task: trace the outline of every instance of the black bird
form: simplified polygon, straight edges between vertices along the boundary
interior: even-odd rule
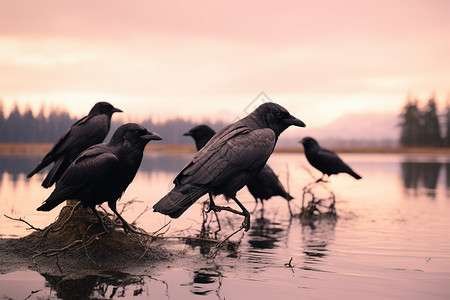
[[[123,229],[133,231],[129,225],[120,215],[116,209],[116,202],[122,195],[133,179],[141,163],[145,146],[151,140],[162,140],[158,134],[149,131],[140,125],[132,123],[121,125],[114,133],[109,143],[103,143],[92,146],[80,154],[76,159],[63,174],[57,183],[54,191],[37,210],[40,211],[49,211],[67,199],[78,199],[84,207],[90,207],[95,214],[106,231],[105,226],[100,216],[94,206],[107,202],[110,208],[122,222]]]
[[[249,115],[238,121],[227,126],[214,135],[204,147],[200,149],[194,157],[177,176],[174,181],[175,187],[165,196],[153,206],[154,211],[176,218],[182,214],[201,196],[208,193],[210,201],[210,210],[220,211],[225,210],[245,216],[243,226],[247,232],[250,227],[250,215],[246,208],[242,205],[236,197],[236,193],[259,173],[266,163],[274,149],[279,135],[288,127],[292,125],[304,127],[304,123],[294,117],[284,108],[277,104],[269,102],[261,105]],[[212,196],[222,194],[228,199],[233,199],[240,208],[242,213],[228,207],[215,206]]]
[[[57,182],[63,173],[82,151],[95,144],[102,143],[109,132],[112,114],[116,112],[122,112],[122,110],[114,107],[107,102],[98,102],[93,106],[88,115],[74,123],[68,131],[62,136],[59,139],[35,169],[26,176],[30,178],[35,174],[53,162],[54,165],[44,180],[42,186],[46,188],[50,187]]]
[[[262,205],[264,206],[264,200],[267,200],[274,196],[280,196],[289,201],[294,198],[288,193],[286,191],[277,176],[271,168],[266,164],[256,177],[247,184],[247,187],[249,191],[255,199],[257,205],[259,199]]]
[[[213,137],[216,132],[211,128],[209,126],[205,125],[202,124],[194,127],[187,132],[182,135],[186,136],[190,136],[194,139],[196,146],[197,151],[198,151],[206,145],[209,140]]]
[[[314,139],[310,137],[304,137],[300,142],[304,147],[306,157],[310,164],[324,174],[323,175],[322,178],[317,181],[323,181],[323,177],[327,175],[329,176],[333,174],[343,173],[347,173],[356,179],[361,179],[361,176],[354,172],[346,163],[342,161],[336,153],[327,149],[321,147],[318,142]]]
[[[286,192],[278,177],[267,163],[256,177],[247,184],[247,187],[249,191],[255,199],[257,204],[259,199],[263,206],[264,204],[263,200],[267,200],[274,196],[280,196],[289,201],[294,198]],[[207,125],[199,125],[194,127],[184,134],[186,136],[190,136],[194,139],[196,146],[198,152],[211,138],[216,132]]]

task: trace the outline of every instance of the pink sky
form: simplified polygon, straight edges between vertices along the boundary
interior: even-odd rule
[[[346,113],[364,112],[383,113],[399,113],[408,93],[425,101],[434,92],[441,108],[445,106],[450,90],[450,1],[442,0],[418,1],[411,0],[385,1],[161,1],[17,1],[0,0],[0,95],[7,111],[16,102],[22,106],[29,105],[36,110],[44,103],[48,106],[66,106],[75,116],[85,115],[96,101],[108,101],[125,111],[127,118],[181,116],[197,119],[206,116],[224,118],[231,121],[244,113],[245,107],[262,91],[307,123],[311,127],[323,125]]]

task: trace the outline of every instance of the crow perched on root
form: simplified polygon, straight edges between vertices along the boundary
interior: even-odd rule
[[[63,173],[82,151],[95,144],[102,143],[109,132],[112,114],[116,112],[122,112],[122,110],[116,108],[107,102],[98,102],[93,106],[88,115],[74,123],[68,131],[62,136],[59,139],[35,169],[26,176],[30,178],[35,174],[50,164],[54,162],[54,165],[42,183],[43,187],[48,188],[58,181]]]
[[[135,176],[138,169],[141,163],[145,146],[151,140],[161,140],[162,138],[157,134],[149,131],[140,125],[132,123],[121,125],[114,133],[109,143],[104,143],[95,145],[82,152],[63,174],[57,183],[54,191],[37,210],[40,211],[49,211],[67,199],[78,199],[84,207],[90,207],[98,219],[103,228],[107,231],[102,219],[94,206],[107,202],[110,208],[117,216],[121,220],[124,230],[134,232],[130,226],[120,215],[116,209],[116,202],[122,195]]]
[[[327,175],[329,176],[333,174],[343,173],[347,173],[356,179],[361,179],[361,176],[354,172],[347,164],[342,161],[336,153],[329,150],[321,147],[316,140],[310,137],[305,137],[298,143],[302,143],[304,147],[306,157],[310,164],[324,174],[317,182],[324,181],[323,178]]]
[[[262,205],[264,206],[264,200],[267,200],[274,196],[280,196],[289,201],[293,199],[291,195],[287,193],[274,171],[266,164],[256,177],[247,184],[247,188],[254,198],[257,204],[259,199]],[[196,146],[198,152],[212,137],[216,132],[207,125],[199,125],[194,127],[184,134],[186,136],[190,136],[194,139]]]
[[[214,135],[209,141],[184,168],[177,176],[174,181],[175,187],[157,203],[153,207],[155,211],[177,219],[183,213],[204,194],[209,193],[210,205],[209,210],[219,211],[224,210],[245,216],[243,227],[247,232],[250,227],[250,215],[248,211],[239,201],[236,197],[236,193],[259,173],[266,163],[274,149],[279,135],[290,125],[305,127],[304,123],[290,114],[287,110],[277,104],[269,102],[261,105],[253,112],[239,121],[227,126]],[[222,194],[228,199],[233,199],[243,212],[237,211],[229,207],[216,206],[212,196]]]

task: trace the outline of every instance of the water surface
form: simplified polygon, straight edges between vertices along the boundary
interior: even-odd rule
[[[358,181],[347,175],[332,176],[327,186],[336,194],[338,219],[326,219],[304,224],[297,218],[290,218],[285,199],[274,197],[266,203],[263,211],[258,207],[252,215],[252,226],[249,232],[237,234],[232,240],[240,241],[238,252],[232,255],[224,251],[213,261],[204,256],[201,249],[180,243],[169,247],[185,254],[182,259],[138,276],[116,273],[79,279],[61,286],[61,279],[30,271],[19,271],[0,275],[0,296],[4,298],[65,298],[70,295],[99,298],[122,297],[136,299],[241,299],[253,297],[259,299],[290,298],[321,299],[450,299],[450,155],[356,154],[342,154],[341,157],[364,178]],[[5,219],[2,214],[17,218],[22,217],[35,226],[43,228],[57,218],[59,208],[46,214],[35,210],[52,191],[39,187],[45,174],[39,174],[30,179],[25,176],[40,161],[41,157],[0,155],[0,205],[1,209],[0,238],[20,237],[28,234],[25,224]],[[139,214],[159,200],[171,187],[173,178],[191,157],[192,153],[178,154],[157,153],[147,151],[139,172],[119,203],[134,199],[135,203],[124,212],[124,218],[132,222]],[[275,153],[268,162],[295,198],[292,203],[293,210],[299,213],[302,196],[302,188],[314,179],[310,176],[319,177],[319,173],[309,167],[303,155],[299,153],[284,154]],[[180,217],[172,221],[168,235],[197,235],[201,226],[201,200]],[[170,219],[149,210],[139,218],[137,224],[149,232],[155,231]],[[219,214],[223,227],[222,236],[231,232],[241,224],[243,218],[223,211]],[[245,187],[237,196],[250,211],[254,208],[255,202]],[[218,204],[225,204],[225,200],[219,197]]]

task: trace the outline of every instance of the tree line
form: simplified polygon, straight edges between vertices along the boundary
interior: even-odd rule
[[[439,115],[435,97],[430,97],[424,107],[419,107],[419,101],[417,100],[408,99],[400,116],[400,124],[401,130],[399,142],[401,146],[410,147],[450,147],[450,107],[448,103],[444,114]]]
[[[54,143],[78,118],[72,117],[65,109],[51,109],[46,116],[43,107],[36,116],[32,113],[31,108],[26,108],[24,112],[20,112],[18,105],[14,106],[9,116],[5,116],[3,105],[0,99],[0,143]],[[400,121],[400,129],[399,145],[406,147],[450,147],[450,107],[448,103],[444,114],[439,115],[435,98],[431,97],[425,106],[421,107],[418,100],[408,99],[399,117]],[[169,119],[163,122],[156,122],[150,118],[139,122],[150,130],[162,135],[164,144],[192,144],[192,140],[183,136],[184,132],[197,125],[197,122],[180,118]],[[110,132],[107,141],[111,135],[123,122],[117,121],[113,119]],[[225,127],[225,123],[219,121],[207,124],[216,130]]]
[[[20,112],[18,105],[14,106],[10,114],[6,118],[3,107],[3,104],[0,99],[0,143],[54,143],[63,135],[78,118],[72,117],[66,110],[60,109],[51,109],[47,116],[44,113],[44,108],[42,108],[37,115],[34,115],[30,108],[26,108],[24,112]],[[139,123],[151,131],[158,132],[163,138],[162,144],[193,144],[192,138],[183,137],[183,134],[199,123],[181,118],[170,119],[163,122],[156,122],[149,118]],[[115,120],[113,115],[111,129],[106,141],[108,141],[112,134],[124,122]],[[206,124],[217,130],[225,126],[224,122],[217,122]]]

